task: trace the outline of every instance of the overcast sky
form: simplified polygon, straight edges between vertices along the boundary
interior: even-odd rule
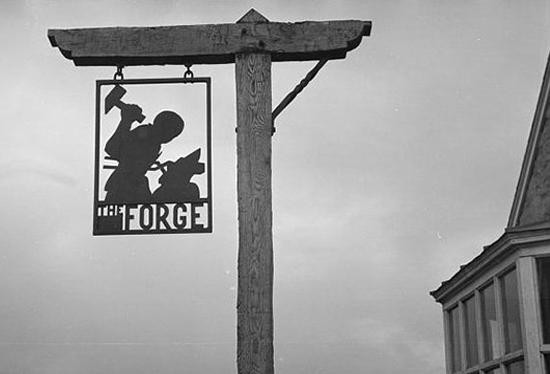
[[[252,7],[272,21],[372,20],[372,34],[344,60],[330,61],[300,96],[278,117],[273,152],[275,366],[277,374],[381,373],[440,374],[444,372],[442,313],[428,293],[501,235],[506,224],[550,46],[550,4],[545,0],[396,0],[298,1],[190,0],[136,1],[3,0],[0,4],[0,63],[2,135],[0,139],[0,374],[69,374],[236,373],[236,257],[237,251],[235,90],[233,65],[194,66],[195,75],[213,78],[213,140],[214,234],[123,237],[92,237],[95,79],[111,79],[114,68],[76,67],[48,44],[47,28],[179,25],[235,22]],[[276,63],[273,67],[273,99],[275,106],[302,78],[315,63]],[[126,78],[183,76],[184,67],[126,68]]]

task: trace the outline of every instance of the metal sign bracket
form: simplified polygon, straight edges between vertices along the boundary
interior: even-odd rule
[[[273,124],[272,129],[272,135],[276,132],[275,123],[275,119],[303,90],[314,78],[321,69],[328,61],[328,59],[322,59],[312,68],[295,88],[288,94],[285,97],[281,102],[275,109],[272,114],[272,120]]]

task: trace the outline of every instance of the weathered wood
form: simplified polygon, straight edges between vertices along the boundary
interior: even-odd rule
[[[345,58],[347,52],[357,47],[364,36],[370,35],[371,22],[353,20],[316,22],[312,21],[293,23],[270,22],[255,11],[249,11],[237,24],[218,24],[148,27],[120,27],[69,29],[48,29],[48,36],[52,46],[59,48],[63,56],[71,60],[78,66],[155,65],[214,64],[233,63],[237,53],[270,53],[272,61],[298,61]]]
[[[273,257],[272,224],[271,155],[272,102],[271,91],[271,60],[269,54],[253,54],[247,53],[236,55],[237,127],[237,166],[239,238],[238,270],[237,323],[237,365],[239,374],[249,374],[253,373],[270,374],[274,372],[273,355]]]

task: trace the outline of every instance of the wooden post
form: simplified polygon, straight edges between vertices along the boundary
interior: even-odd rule
[[[237,325],[237,365],[239,374],[259,373],[270,374],[274,373],[273,352],[273,256],[272,223],[271,154],[272,116],[271,77],[271,58],[270,54],[250,53],[236,54],[237,128],[237,170],[239,237],[238,268]]]

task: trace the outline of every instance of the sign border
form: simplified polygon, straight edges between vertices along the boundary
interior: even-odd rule
[[[96,80],[96,114],[95,133],[94,188],[93,221],[93,236],[145,235],[158,234],[190,234],[213,233],[213,218],[212,214],[213,210],[212,181],[212,103],[211,77],[198,77],[184,78],[152,78],[130,79],[110,79]],[[208,197],[205,199],[208,203],[208,225],[207,229],[197,230],[192,229],[183,231],[173,230],[155,230],[157,229],[123,232],[118,233],[100,232],[97,231],[99,202],[99,187],[100,159],[101,154],[100,145],[101,141],[100,130],[101,106],[101,86],[120,84],[120,85],[157,84],[178,84],[176,83],[191,84],[201,83],[206,85],[206,143],[207,187]],[[133,205],[131,204],[111,204],[114,205]]]

